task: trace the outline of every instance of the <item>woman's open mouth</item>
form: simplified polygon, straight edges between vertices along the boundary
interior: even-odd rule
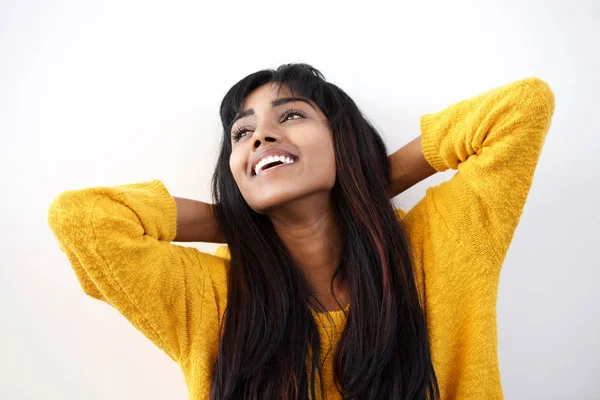
[[[298,160],[288,156],[268,156],[258,162],[253,170],[253,176],[262,176],[276,169],[280,169],[280,168],[294,164]]]

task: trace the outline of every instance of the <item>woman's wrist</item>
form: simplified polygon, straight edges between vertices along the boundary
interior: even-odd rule
[[[437,172],[427,161],[423,153],[422,146],[422,138],[420,134],[419,136],[389,156],[391,171],[391,175],[389,191],[390,199]]]
[[[224,237],[219,227],[213,211],[213,205],[208,203],[190,199],[174,197],[177,207],[177,233],[174,242],[200,242],[225,243]]]

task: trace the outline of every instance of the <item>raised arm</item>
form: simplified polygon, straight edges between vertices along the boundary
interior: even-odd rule
[[[438,213],[454,238],[476,257],[484,257],[495,265],[501,265],[513,236],[524,206],[554,109],[554,96],[548,85],[540,79],[529,78],[500,87],[470,99],[452,105],[438,113],[423,116],[421,120],[421,136],[390,157],[393,171],[392,196],[435,172],[450,169],[458,170],[452,179],[428,190],[426,195],[429,212]]]
[[[125,316],[128,320],[174,360],[179,361],[189,351],[190,331],[200,331],[201,317],[212,315],[215,307],[213,295],[204,296],[205,287],[212,289],[209,271],[224,271],[225,267],[222,258],[203,253],[194,248],[175,245],[170,243],[176,236],[178,211],[176,203],[162,183],[157,181],[110,187],[100,187],[65,192],[58,196],[51,205],[48,214],[49,224],[70,262],[85,293],[108,303]]]

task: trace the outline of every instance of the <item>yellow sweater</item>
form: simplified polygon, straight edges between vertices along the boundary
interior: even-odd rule
[[[397,210],[398,216],[406,227],[412,244],[417,287],[424,301],[434,365],[443,399],[498,399],[503,398],[497,356],[496,300],[500,270],[524,206],[554,109],[554,96],[548,85],[539,79],[532,78],[516,82],[450,106],[440,113],[422,116],[421,122],[424,156],[436,170],[459,169],[452,179],[428,190],[425,197],[408,212]],[[150,182],[64,192],[55,199],[49,210],[48,221],[86,294],[106,302],[123,314],[131,323],[180,365],[188,385],[190,399],[207,399],[218,346],[218,332],[226,304],[228,253],[226,246],[220,247],[214,255],[171,243],[176,235],[176,204],[163,184],[157,180]],[[333,383],[331,352],[324,367],[328,400],[339,398]],[[323,347],[334,346],[340,331],[328,336],[321,328]],[[344,327],[343,311],[330,313],[340,330]],[[324,323],[328,320],[315,313]]]

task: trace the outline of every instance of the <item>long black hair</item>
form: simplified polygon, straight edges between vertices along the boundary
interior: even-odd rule
[[[344,399],[439,399],[439,390],[431,358],[426,322],[414,280],[408,239],[388,197],[390,169],[386,148],[382,138],[362,114],[352,99],[336,85],[329,83],[319,71],[307,64],[285,64],[274,70],[263,70],[247,76],[232,87],[221,102],[220,114],[224,133],[213,182],[216,217],[227,241],[231,257],[228,275],[228,296],[218,353],[213,372],[210,398],[214,400],[236,399],[316,399],[317,374],[322,396],[324,379],[319,361],[321,342],[313,310],[325,311],[315,300],[308,285],[277,234],[269,218],[254,211],[246,202],[237,186],[229,166],[232,149],[230,137],[231,125],[245,98],[254,90],[267,83],[286,85],[294,95],[299,94],[317,104],[327,117],[332,132],[336,163],[336,180],[331,194],[342,243],[339,263],[333,278],[338,274],[350,292],[350,304],[345,327],[338,340],[334,356],[334,382]]]

